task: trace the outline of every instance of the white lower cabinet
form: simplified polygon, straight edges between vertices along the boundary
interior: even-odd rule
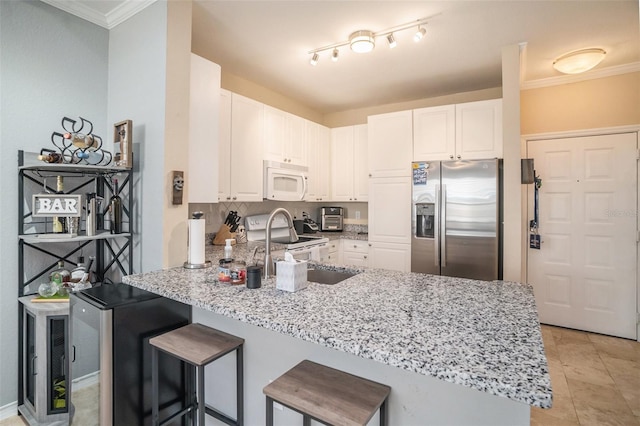
[[[340,240],[330,240],[328,244],[328,254],[327,258],[325,262],[329,264],[336,264],[340,263]]]
[[[410,244],[398,243],[374,242],[369,242],[368,253],[370,267],[407,272],[411,272],[411,248]]]
[[[341,239],[341,264],[352,266],[356,266],[369,267],[369,247],[367,241],[345,239]]]

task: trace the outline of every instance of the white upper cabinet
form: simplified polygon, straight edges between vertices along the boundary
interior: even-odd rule
[[[330,130],[326,127],[310,121],[305,120],[305,135],[308,152],[308,164],[309,168],[308,185],[308,190],[304,200],[308,201],[326,201],[330,200],[331,163],[330,134]]]
[[[409,176],[413,150],[413,127],[412,110],[383,114],[368,117],[368,163],[369,175],[374,178],[400,176]]]
[[[368,201],[368,178],[366,162],[367,130],[366,125],[357,125],[335,128],[331,129],[331,156],[332,160],[331,199],[335,201]]]
[[[445,106],[433,107],[417,109],[413,110],[413,161],[424,161],[449,160],[455,158],[455,105],[447,105]]]
[[[191,54],[190,75],[190,93],[188,167],[186,178],[187,201],[191,203],[206,203],[217,202],[217,194],[219,186],[218,177],[218,170],[213,163],[218,156],[220,127],[219,129],[220,101],[220,82],[221,70],[220,66],[195,54]]]
[[[230,191],[231,201],[263,201],[263,145],[264,123],[264,104],[237,94],[233,93],[231,105],[231,130]]]
[[[301,165],[307,165],[307,145],[305,137],[305,120],[299,117],[266,105],[264,107],[264,159],[285,163]]]
[[[414,125],[413,161],[419,161],[454,160],[459,159],[466,160],[477,159],[502,158],[502,99],[494,100],[482,101],[436,107],[417,109],[413,111]]]
[[[218,149],[217,164],[217,168],[219,177],[218,194],[217,200],[221,202],[231,201],[231,113],[232,93],[227,90],[221,89],[220,96],[220,113],[219,118],[220,128],[220,137]],[[210,168],[215,170],[215,166]],[[215,159],[212,163],[215,164]]]
[[[503,154],[502,125],[502,98],[493,100],[482,101],[460,104],[456,105],[456,159],[473,159],[502,158]]]

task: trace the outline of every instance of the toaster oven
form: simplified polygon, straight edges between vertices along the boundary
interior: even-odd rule
[[[321,231],[343,231],[344,212],[342,207],[322,207],[320,212],[321,224]]]

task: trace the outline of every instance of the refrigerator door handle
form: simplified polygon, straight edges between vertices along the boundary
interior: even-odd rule
[[[441,200],[442,207],[441,212],[442,217],[441,224],[441,266],[445,268],[447,263],[446,260],[446,218],[447,200],[447,196],[446,185],[442,183]]]
[[[434,265],[439,267],[440,263],[440,244],[439,240],[440,228],[440,189],[439,185],[436,185],[435,199],[435,203],[434,210],[435,210],[434,219]]]

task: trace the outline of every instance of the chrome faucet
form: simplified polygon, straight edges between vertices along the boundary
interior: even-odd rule
[[[289,239],[292,243],[298,241],[298,236],[295,230],[291,214],[285,208],[275,208],[270,214],[267,221],[265,231],[265,246],[264,271],[264,278],[268,278],[273,272],[274,266],[271,254],[271,229],[274,217],[281,212],[285,217],[289,227]]]

